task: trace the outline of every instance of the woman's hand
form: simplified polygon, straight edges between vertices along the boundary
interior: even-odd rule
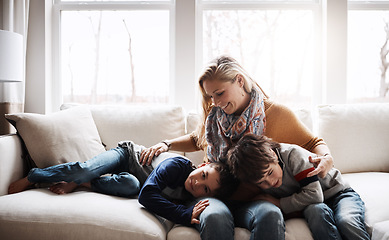
[[[141,153],[140,159],[139,162],[142,165],[150,165],[154,157],[158,156],[163,152],[167,152],[168,150],[168,146],[164,143],[161,142],[143,150]]]
[[[207,206],[209,206],[209,200],[207,199],[205,200],[199,201],[194,207],[192,212],[191,223],[192,224],[200,224],[200,222],[198,218],[199,215],[204,211]]]
[[[322,156],[318,156],[314,158],[313,159],[310,155],[309,157],[309,161],[314,164],[315,168],[316,169],[307,174],[307,177],[311,177],[312,176],[317,175],[321,178],[324,178],[331,169],[333,166],[333,159],[331,155],[330,154],[326,154]]]

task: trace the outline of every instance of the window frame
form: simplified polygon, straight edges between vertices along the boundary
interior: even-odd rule
[[[175,0],[167,0],[158,2],[136,1],[114,2],[102,2],[76,1],[63,2],[60,0],[54,0],[53,5],[53,24],[52,28],[53,40],[53,47],[52,51],[53,59],[53,79],[56,79],[52,83],[51,89],[52,93],[51,99],[53,111],[59,109],[62,104],[62,91],[61,66],[61,49],[60,44],[61,34],[60,30],[61,24],[61,11],[92,10],[119,10],[123,11],[130,10],[165,10],[169,11],[169,74],[170,78],[169,83],[169,92],[174,94],[174,65],[175,61],[174,52],[174,45],[175,29],[174,25],[175,11]],[[169,99],[169,103],[175,102],[173,97]]]
[[[314,38],[315,49],[323,49],[322,34],[322,4],[321,0],[312,0],[311,2],[301,1],[282,3],[274,1],[264,2],[242,1],[214,2],[198,0],[198,5],[196,11],[197,15],[196,16],[196,45],[198,49],[196,57],[196,72],[200,72],[203,65],[202,61],[203,57],[202,52],[203,47],[202,44],[202,21],[203,11],[210,10],[272,10],[276,9],[287,10],[312,10],[314,17],[314,21],[313,26],[320,26],[316,28],[315,27]],[[313,82],[311,91],[318,93],[313,95],[311,105],[314,106],[322,103],[323,96],[322,61],[322,51],[317,51],[315,54],[315,64],[314,77],[315,81]]]
[[[169,103],[182,105],[187,111],[198,110],[200,106],[197,79],[205,63],[202,62],[202,11],[207,10],[240,9],[311,9],[315,17],[315,26],[320,26],[315,29],[315,46],[318,50],[316,58],[314,82],[312,91],[315,93],[312,99],[312,106],[324,104],[347,104],[347,14],[349,10],[389,10],[389,1],[373,1],[365,2],[342,0],[312,0],[311,2],[301,1],[282,3],[278,1],[257,3],[250,1],[234,1],[206,2],[199,0],[170,0],[158,2],[136,1],[130,1],[117,3],[101,2],[88,2],[88,6],[78,2],[62,2],[58,0],[54,0],[53,4],[52,41],[53,61],[52,70],[53,80],[51,86],[52,95],[51,99],[53,110],[57,111],[62,103],[62,93],[60,75],[60,50],[59,46],[60,32],[60,11],[65,10],[90,9],[96,10],[118,8],[122,10],[143,10],[160,9],[169,10],[170,16],[170,63],[170,89],[171,95]]]

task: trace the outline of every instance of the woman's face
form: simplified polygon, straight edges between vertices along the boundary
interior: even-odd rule
[[[236,75],[236,80],[232,82],[231,81],[225,82],[220,81],[216,79],[212,81],[208,80],[203,82],[203,87],[206,93],[212,100],[215,106],[219,107],[227,114],[233,114],[238,115],[242,113],[244,109],[249,105],[250,95],[245,92],[243,88],[244,84],[243,76],[239,75]]]

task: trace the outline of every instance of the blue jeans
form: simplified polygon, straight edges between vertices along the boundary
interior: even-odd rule
[[[234,240],[234,223],[232,214],[226,204],[219,200],[214,198],[204,198],[199,200],[208,199],[210,204],[205,209],[200,215],[199,219],[201,224],[196,224],[195,226],[199,232],[202,240],[212,240],[210,239],[219,240],[221,239],[226,240]]]
[[[304,210],[304,214],[309,226],[315,240],[326,239],[350,239],[354,240],[361,239],[370,239],[370,237],[366,230],[365,223],[365,218],[364,216],[365,212],[364,203],[358,194],[353,189],[349,188],[326,200],[325,203],[314,204],[309,206]]]
[[[275,240],[280,239],[285,240],[285,229],[284,220],[280,209],[271,203],[264,201],[259,201],[246,203],[236,202],[229,204],[230,209],[226,204],[219,200],[212,198],[207,198],[210,202],[209,206],[200,214],[200,224],[196,226],[200,234],[202,240],[220,239],[227,240],[234,240],[234,217],[236,226],[248,229],[251,233],[250,240],[265,239],[270,239]]]
[[[135,176],[129,173],[135,173],[133,169],[139,165],[137,159],[130,157],[126,148],[118,147],[102,153],[85,162],[71,162],[57,165],[42,169],[37,168],[31,169],[27,177],[30,182],[37,183],[69,182],[73,182],[80,184],[90,182],[92,190],[98,192],[111,195],[125,197],[129,197],[139,193],[141,184],[138,178],[145,179],[148,175],[144,173],[139,174],[140,170]],[[108,173],[113,174],[109,176],[101,176]],[[144,174],[147,176],[141,176]]]
[[[242,227],[248,229],[251,233],[250,240],[270,239],[275,240],[285,240],[285,224],[282,212],[279,208],[270,202],[258,200],[253,202],[244,203],[240,203],[240,206],[234,210],[235,223],[237,227]]]

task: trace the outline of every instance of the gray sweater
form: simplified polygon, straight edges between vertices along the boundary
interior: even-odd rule
[[[277,198],[280,198],[281,205],[281,209],[285,214],[302,210],[309,205],[323,202],[327,199],[333,196],[339,192],[349,187],[349,186],[343,179],[339,170],[332,168],[324,178],[320,178],[317,176],[307,177],[307,174],[314,169],[314,165],[308,161],[308,156],[316,157],[314,154],[296,145],[286,144],[281,144],[281,147],[276,151],[279,159],[279,164],[283,170],[282,185],[278,188],[271,188],[263,191]]]

